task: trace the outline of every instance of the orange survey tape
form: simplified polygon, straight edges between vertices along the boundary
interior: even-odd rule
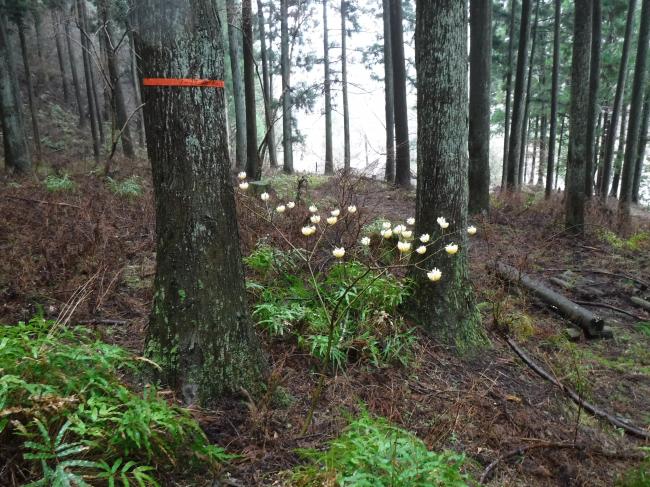
[[[166,86],[189,87],[205,87],[224,88],[225,84],[223,80],[192,79],[180,78],[143,78],[143,86]]]

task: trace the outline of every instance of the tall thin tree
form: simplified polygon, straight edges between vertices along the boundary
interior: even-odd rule
[[[233,90],[232,94],[235,110],[235,166],[239,169],[245,169],[247,158],[246,111],[245,101],[244,86],[242,76],[241,62],[242,54],[241,56],[242,36],[238,0],[226,0],[226,13],[228,32],[228,40]]]
[[[514,48],[515,22],[517,0],[510,0],[510,16],[508,42],[508,59],[506,81],[505,114],[504,133],[504,143],[502,173],[501,187],[503,190],[506,186],[507,177],[508,159],[511,108],[512,92],[512,88]]]
[[[242,21],[244,60],[244,77],[245,97],[246,119],[246,131],[247,149],[246,172],[251,180],[261,180],[261,167],[257,147],[257,132],[256,97],[255,64],[253,46],[253,30],[252,7],[252,0],[242,0]]]
[[[555,159],[555,153],[558,111],[559,85],[560,53],[560,38],[561,16],[561,0],[554,0],[555,7],[554,14],[553,62],[552,75],[551,100],[550,130],[549,135],[549,147],[547,165],[547,174],[545,190],[545,199],[550,198],[553,187],[553,172],[556,166]]]
[[[393,69],[394,104],[396,147],[396,171],[395,182],[397,186],[404,188],[411,188],[410,154],[409,145],[408,112],[406,85],[406,70],[403,34],[403,8],[401,0],[390,0],[391,42]]]
[[[343,109],[344,133],[344,171],[348,172],[350,169],[351,159],[350,136],[350,124],[349,109],[348,88],[347,65],[347,38],[348,34],[347,27],[347,20],[348,0],[341,0],[340,6],[341,24],[341,63],[342,87]]]
[[[596,152],[595,148],[596,142],[596,127],[600,112],[599,105],[599,95],[601,60],[601,33],[602,15],[601,0],[592,0],[592,24],[591,43],[590,66],[589,89],[589,105],[588,109],[585,171],[586,175],[585,182],[585,194],[588,199],[593,195],[593,168],[595,164]]]
[[[330,69],[328,19],[328,0],[322,0],[323,14],[323,48],[324,70],[324,86],[325,108],[325,166],[324,170],[326,174],[330,175],[334,173],[333,149],[332,118],[331,74]]]
[[[646,151],[646,147],[648,143],[649,136],[650,114],[650,83],[647,83],[647,87],[643,107],[642,119],[639,136],[639,142],[638,153],[636,162],[634,175],[632,201],[635,203],[639,203],[639,196],[641,180]]]
[[[257,11],[258,25],[260,44],[260,50],[262,69],[262,81],[265,121],[266,125],[265,142],[269,155],[269,163],[271,168],[275,168],[278,166],[277,159],[277,153],[275,137],[273,107],[273,95],[270,84],[270,69],[267,48],[266,24],[264,14],[264,5],[262,0],[257,0]]]
[[[282,81],[283,132],[283,171],[290,174],[294,172],[293,163],[292,111],[292,98],[290,77],[291,73],[289,40],[288,17],[288,6],[289,0],[281,0],[281,59]]]
[[[385,181],[389,184],[393,184],[395,180],[395,131],[393,71],[390,16],[390,0],[383,0],[382,5],[383,29],[384,37],[383,41],[384,73],[385,111],[386,143],[386,154]]]

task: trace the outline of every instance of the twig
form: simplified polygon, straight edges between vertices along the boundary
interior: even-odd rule
[[[534,371],[539,375],[559,388],[562,392],[585,410],[594,416],[602,419],[632,435],[646,440],[650,439],[650,432],[636,426],[619,417],[610,414],[597,406],[591,404],[583,399],[573,390],[563,384],[530,358],[526,352],[515,342],[510,337],[505,337],[506,341],[516,354]]]
[[[81,324],[86,324],[107,325],[125,325],[129,322],[125,320],[105,319],[88,319],[84,320],[76,320],[76,323]]]
[[[627,315],[639,321],[643,321],[642,318],[632,313],[625,310],[606,303],[593,302],[587,301],[573,301],[577,304],[585,306],[589,306],[605,308]]]
[[[43,200],[32,199],[23,197],[8,195],[3,195],[4,198],[17,200],[32,203],[42,204],[49,205],[66,207],[70,207],[78,209],[83,209],[79,206],[68,203],[62,202],[54,202]]]

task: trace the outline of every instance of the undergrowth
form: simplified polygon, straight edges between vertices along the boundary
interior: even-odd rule
[[[411,346],[415,338],[412,330],[408,329],[398,315],[397,308],[408,295],[408,285],[388,273],[368,272],[365,266],[355,261],[337,263],[312,278],[301,265],[300,250],[282,251],[263,242],[244,261],[256,273],[257,281],[248,281],[248,289],[255,295],[257,303],[253,306],[253,316],[259,326],[273,336],[295,336],[300,346],[319,359],[324,361],[328,350],[330,316],[335,314],[338,319],[334,328],[329,363],[336,368],[343,368],[350,361],[366,359],[376,366],[399,362],[405,365],[409,362]]]
[[[467,478],[460,470],[464,460],[464,456],[451,452],[439,453],[428,450],[425,444],[413,434],[392,425],[382,418],[373,418],[366,411],[362,411],[358,418],[351,422],[339,437],[329,442],[327,450],[323,451],[313,449],[300,451],[301,455],[308,460],[307,464],[296,468],[293,475],[295,484],[300,487],[332,486],[379,487],[431,487],[436,486],[455,487],[468,486]]]
[[[108,186],[111,192],[119,196],[130,198],[134,198],[142,195],[143,191],[142,186],[137,176],[133,176],[121,181],[118,181],[109,177],[107,179]]]
[[[230,457],[222,449],[210,444],[196,421],[184,410],[171,406],[160,398],[153,387],[147,386],[139,394],[127,387],[121,378],[124,373],[133,373],[140,361],[121,348],[96,340],[86,328],[69,329],[37,317],[26,323],[0,327],[0,485],[25,484],[35,486],[135,485],[144,486],[156,485],[169,475],[205,465],[215,469]]]
[[[46,189],[50,192],[57,192],[70,191],[75,188],[75,183],[71,180],[67,174],[60,176],[52,174],[45,179],[44,184]]]

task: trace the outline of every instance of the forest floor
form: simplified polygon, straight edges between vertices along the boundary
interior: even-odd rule
[[[215,411],[194,411],[211,439],[242,457],[230,463],[221,482],[206,485],[288,485],[286,472],[301,461],[295,449],[321,446],[344,428],[347,415],[366,403],[368,410],[416,433],[433,450],[456,450],[466,455],[468,473],[476,480],[491,461],[520,447],[528,450],[522,455],[512,455],[497,464],[487,484],[495,486],[612,486],[626,472],[641,465],[629,454],[644,443],[577,408],[559,389],[540,378],[519,359],[501,337],[499,325],[508,324],[511,336],[563,383],[575,389],[589,401],[650,431],[650,313],[629,303],[631,295],[650,299],[650,214],[637,209],[634,236],[623,240],[615,235],[615,212],[595,205],[589,208],[587,233],[580,240],[564,233],[560,195],[548,201],[533,190],[516,197],[493,196],[491,216],[472,221],[480,229],[470,248],[472,277],[492,345],[478,356],[461,359],[420,333],[411,365],[379,368],[358,361],[329,379],[307,434],[300,434],[316,383],[315,361],[291,339],[264,338],[276,381],[286,393],[286,404],[233,402]],[[140,354],[147,325],[155,263],[154,242],[155,221],[150,177],[143,164],[138,180],[144,189],[143,195],[129,198],[115,194],[102,179],[82,171],[71,175],[73,190],[52,192],[33,179],[0,181],[0,256],[0,323],[29,319],[41,306],[46,316],[55,318],[76,291],[88,283],[87,294],[75,310],[72,321],[93,327],[106,339]],[[568,341],[564,333],[568,324],[547,305],[494,276],[489,266],[500,260],[544,281],[556,276],[569,283],[569,289],[555,288],[573,299],[615,306],[635,316],[592,305],[588,307],[612,322],[613,339]],[[399,222],[414,214],[414,193],[395,190],[375,181],[365,180],[356,185],[358,206],[369,221],[379,216]],[[341,186],[336,179],[318,179],[318,187],[308,188],[302,196],[308,200],[338,199]],[[240,229],[244,251],[249,251],[260,236],[243,218]],[[295,192],[296,178],[279,177],[275,191]]]

